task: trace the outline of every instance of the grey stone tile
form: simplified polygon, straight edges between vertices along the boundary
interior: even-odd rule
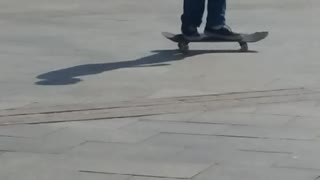
[[[90,180],[127,180],[131,176],[119,175],[100,174],[94,173],[85,173],[73,171],[69,171],[58,169],[60,170],[49,168],[47,168],[37,167],[37,169],[30,170],[32,169],[25,167],[27,168],[21,168],[20,167],[19,172],[8,172],[8,171],[1,174],[0,173],[0,177],[1,179],[12,180]]]
[[[157,132],[149,131],[140,131],[118,130],[111,130],[103,128],[88,128],[84,127],[82,128],[66,128],[56,133],[50,135],[49,138],[53,139],[57,139],[57,140],[65,138],[77,139],[79,141],[100,141],[105,142],[126,143],[135,143],[140,142],[148,138],[157,134]]]
[[[298,117],[288,123],[286,126],[289,127],[297,128],[301,128],[308,129],[306,128],[315,129],[319,129],[320,127],[320,117],[318,118],[302,117]]]
[[[229,112],[234,113],[254,113],[256,109],[256,106],[258,105],[252,105],[250,106],[245,106],[235,107],[229,108],[225,110],[221,110],[221,112],[225,112],[229,113],[227,112],[231,113]]]
[[[203,135],[205,136],[199,135],[201,136],[182,134],[162,133],[158,135],[151,138],[144,142],[144,143],[159,146],[179,147],[216,147],[220,143],[223,138],[213,136],[209,136]]]
[[[302,171],[286,169],[281,169],[264,167],[248,166],[216,166],[209,169],[195,177],[194,180],[213,180],[211,179],[228,180],[240,179],[247,180],[310,180],[314,180],[318,176],[318,172]]]
[[[71,180],[72,180],[72,177],[75,180],[129,180],[130,176],[124,175],[116,175],[106,174],[88,173],[83,173],[79,172],[70,175]],[[70,179],[67,177],[62,177],[61,180]]]
[[[113,157],[121,154],[134,146],[138,146],[138,144],[124,143],[108,143],[96,142],[92,142],[88,141],[88,142],[82,144],[69,150],[69,151],[65,153],[71,156],[79,156],[77,157],[83,156],[92,157],[90,156],[97,157],[102,156],[109,157]]]
[[[166,178],[190,178],[194,176],[205,169],[211,166],[211,164],[203,163],[182,163],[173,161],[173,160],[165,162],[150,161],[140,161],[120,160],[114,159],[112,160],[108,159],[104,159],[102,157],[97,159],[89,158],[91,159],[82,158],[78,158],[73,160],[73,167],[74,167],[82,171],[89,172],[112,173],[117,174],[121,174],[141,176],[161,177]]]
[[[130,176],[118,175],[97,174],[89,173],[82,173],[76,170],[74,170],[69,166],[68,161],[66,161],[62,158],[58,156],[52,155],[39,154],[21,153],[7,153],[0,157],[0,179],[13,180],[67,180],[85,180],[89,179],[96,180],[103,180],[107,179],[114,180],[127,180]]]
[[[214,123],[229,124],[240,125],[255,126],[272,127],[276,127],[285,125],[285,124],[295,117],[291,116],[271,115],[265,114],[243,113],[226,112],[208,112],[202,114],[192,120],[199,122],[207,122]]]
[[[121,160],[144,161],[158,161],[156,162],[164,161],[168,161],[178,153],[184,150],[181,146],[180,148],[176,147],[167,147],[157,146],[142,144],[124,144],[106,143],[102,143],[88,142],[73,149],[67,153],[68,156],[93,158],[102,157],[106,159],[113,159],[115,158]]]
[[[161,134],[149,139],[145,143],[159,146],[180,147],[190,148],[194,147],[203,148],[214,148],[219,147],[228,150],[236,150],[256,152],[283,153],[281,154],[291,154],[303,151],[306,149],[314,150],[312,151],[320,150],[320,146],[318,141],[291,140],[279,139],[250,138],[244,137],[232,137],[209,136],[197,135],[175,134]]]
[[[284,153],[291,154],[303,151],[306,149],[315,150],[320,150],[320,144],[316,141],[285,140],[281,139],[268,139],[246,138],[240,138],[226,137],[222,137],[219,146],[226,149],[234,149],[246,151],[247,150],[249,151],[277,153]]]
[[[279,161],[282,161],[290,158],[291,154],[284,153],[266,152],[245,151],[237,151],[237,152],[233,154],[229,154],[229,157],[223,158],[219,163],[222,165],[244,166],[248,166],[259,167],[259,166],[264,167],[269,167],[273,165]]]
[[[20,169],[28,168],[31,170],[36,170],[41,167],[46,168],[66,168],[66,170],[70,170],[68,168],[69,166],[65,160],[65,163],[63,158],[57,155],[47,154],[26,153],[16,152],[7,152],[0,156],[1,163],[0,166],[0,171],[3,172],[15,172],[16,170],[22,168]]]
[[[320,108],[317,104],[319,103],[315,101],[305,101],[301,102],[297,102],[293,103],[294,102],[289,103],[275,104],[271,104],[257,107],[256,113],[260,113],[277,114],[288,115],[297,116],[316,117],[320,117]]]
[[[14,125],[10,126],[0,126],[0,135],[7,136],[26,137],[31,137],[33,138],[38,137],[42,137],[54,132],[60,129],[60,127],[55,127],[48,125]]]
[[[222,146],[217,146],[215,147],[196,147],[188,148],[184,151],[177,154],[176,156],[172,157],[173,160],[178,161],[187,162],[208,163],[233,165],[237,165],[241,166],[245,165],[264,166],[268,167],[275,163],[280,159],[286,158],[290,157],[290,154],[284,153],[265,152],[247,151],[243,151],[230,148],[226,148]]]
[[[71,164],[70,166],[75,169],[85,172],[91,172],[113,174],[133,175],[140,176],[160,177],[169,178],[189,178],[200,172],[210,166],[211,166],[211,163],[202,163],[189,162],[180,161],[172,159],[176,151],[180,151],[181,149],[168,148],[164,147],[157,149],[157,147],[143,146],[141,148],[137,147],[132,148],[130,152],[130,148],[126,150],[122,148],[119,153],[111,151],[115,148],[107,149],[105,154],[90,155],[86,154],[90,148],[88,148],[84,151],[86,155],[82,155],[78,150],[78,154],[66,154],[60,155],[66,158]],[[109,151],[112,154],[108,154],[108,149]],[[82,147],[79,145],[78,149]]]
[[[296,169],[315,170],[319,170],[319,174],[320,172],[320,164],[319,151],[312,151],[314,152],[309,151],[306,153],[298,153],[291,156],[291,158],[285,160],[279,161],[275,164],[275,167],[288,168]]]
[[[155,131],[160,132],[177,133],[198,134],[212,134],[219,133],[223,132],[226,128],[226,126],[224,125],[212,124],[192,123],[180,122],[176,122],[146,121],[140,121],[138,122],[122,128],[125,129],[136,131]]]
[[[194,109],[202,109],[202,107],[197,104],[185,104],[181,106],[177,106],[173,104],[163,106],[147,107],[135,107],[135,106],[127,108],[113,108],[104,110],[92,111],[79,111],[58,113],[30,115],[18,116],[12,116],[0,117],[0,124],[9,124],[44,123],[62,122],[71,121],[83,121],[101,119],[108,119],[117,117],[121,118],[122,117],[131,117],[144,116],[156,114],[183,112],[190,111]]]
[[[180,179],[168,178],[163,178],[149,177],[134,176],[128,179],[129,180],[178,180]]]
[[[57,127],[79,128],[103,128],[108,130],[121,128],[122,127],[138,121],[138,119],[132,118],[118,118],[120,119],[115,119],[97,120],[84,121],[66,122],[50,124],[50,126]]]
[[[86,141],[80,138],[68,137],[66,137],[57,139],[50,136],[49,137],[34,139],[19,138],[9,137],[0,137],[0,150],[11,151],[24,152],[45,153],[60,153],[70,149]]]
[[[300,128],[293,128],[275,127],[271,128],[255,127],[243,127],[245,126],[238,127],[232,126],[234,127],[228,127],[228,128],[224,133],[223,131],[223,135],[232,136],[245,136],[254,137],[265,138],[286,139],[292,139],[309,140],[316,139],[320,133],[320,130],[316,129],[310,130],[309,128],[308,130]]]
[[[196,162],[197,163],[206,163],[215,164],[220,162],[223,160],[232,158],[232,156],[236,154],[236,151],[232,149],[223,149],[218,146],[212,147],[214,146],[210,147],[194,147],[188,148],[172,157],[172,161],[173,160],[181,162],[192,163]]]
[[[28,147],[31,148],[33,141],[29,139],[22,138],[6,137],[0,137],[0,150],[3,151],[14,151],[22,150],[25,148],[29,149],[28,148]]]
[[[111,129],[104,127],[108,123],[102,122],[92,125],[85,125],[88,123],[79,123],[51,124],[47,126],[37,125],[28,126],[19,134],[30,135],[41,135],[37,132],[46,132],[46,128],[49,127],[48,129],[59,129],[51,133],[45,135],[47,136],[41,136],[33,138],[0,137],[0,150],[14,151],[25,152],[35,152],[56,153],[60,153],[70,149],[78,145],[87,141],[98,141],[113,142],[132,143],[141,141],[147,138],[156,134],[155,132],[132,132],[121,130],[113,130],[113,129],[132,122],[130,119],[129,121],[115,122],[111,122],[112,126]],[[37,131],[37,126],[41,130]],[[7,134],[11,133],[8,129]],[[45,127],[43,131],[40,128]],[[33,134],[32,131],[36,131]]]
[[[175,116],[173,115],[169,116],[165,116],[147,117],[142,120],[149,121],[147,120],[156,121],[165,121],[182,122],[205,123],[232,125],[256,126],[271,127],[284,126],[291,120],[295,118],[295,116],[283,115],[260,114],[252,113],[247,113],[233,112],[229,110],[219,111],[201,112],[195,113],[188,116]]]
[[[203,113],[203,111],[196,111],[194,112],[177,113],[171,114],[156,115],[154,116],[142,117],[139,119],[143,120],[147,120],[162,121],[184,121],[190,119],[194,119],[192,118],[197,117]]]

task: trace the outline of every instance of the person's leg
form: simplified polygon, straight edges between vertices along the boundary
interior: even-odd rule
[[[223,26],[225,25],[226,5],[226,0],[208,0],[208,7],[207,26],[210,27],[219,26]]]
[[[183,34],[187,37],[191,39],[195,38],[199,38],[200,36],[197,29],[201,24],[205,6],[205,0],[184,0],[184,5],[183,9],[184,11],[182,16],[181,17],[182,25],[181,29],[182,33]]]
[[[184,0],[183,14],[181,18],[182,22],[182,25],[187,26],[194,26],[199,27],[201,24],[205,6],[205,0]]]

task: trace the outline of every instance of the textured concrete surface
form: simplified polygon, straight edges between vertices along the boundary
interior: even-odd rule
[[[40,0],[0,0],[0,57],[2,61],[0,68],[0,180],[104,180],[207,180],[212,179],[229,180],[233,179],[248,180],[320,180],[320,160],[319,155],[320,121],[319,60],[318,56],[319,40],[317,35],[319,30],[320,3],[316,0],[272,0],[268,1],[258,0],[229,1],[228,21],[235,31],[249,32],[264,30],[270,31],[270,35],[266,40],[249,46],[256,52],[237,53],[238,44],[191,44],[192,52],[187,57],[178,53],[175,45],[161,36],[161,31],[178,32],[182,2],[165,0],[103,0],[79,1],[65,0],[46,1]]]
[[[264,41],[251,45],[251,49],[259,52],[242,54],[213,50],[233,50],[238,49],[238,44],[196,44],[192,45],[193,52],[187,57],[181,56],[175,51],[176,45],[161,36],[161,31],[178,32],[180,24],[179,19],[181,12],[182,1],[159,0],[105,0],[78,1],[66,0],[51,1],[31,0],[26,2],[19,0],[0,0],[1,17],[0,42],[0,54],[2,62],[0,69],[0,109],[38,104],[47,104],[51,105],[68,103],[109,102],[114,102],[144,98],[164,97],[258,90],[304,87],[318,88],[319,66],[318,56],[319,42],[317,36],[320,27],[317,18],[319,14],[319,2],[315,0],[301,1],[295,0],[267,1],[259,0],[229,1],[228,21],[234,30],[244,32],[260,31],[265,30],[270,31],[270,36]]]
[[[278,91],[266,92],[222,95],[206,96],[207,101],[201,96],[183,97],[184,102],[174,104],[177,111],[167,111],[161,103],[166,102],[172,103],[181,98],[150,99],[141,103],[136,102],[139,106],[131,106],[124,102],[128,107],[124,114],[137,111],[142,112],[154,109],[161,110],[163,114],[113,118],[109,117],[97,119],[94,112],[99,110],[98,114],[110,114],[110,108],[94,109],[70,110],[62,112],[57,111],[58,107],[52,107],[52,111],[43,112],[35,107],[1,111],[0,132],[0,179],[44,178],[51,179],[54,173],[59,173],[59,178],[77,179],[81,178],[86,179],[102,178],[119,180],[162,179],[168,180],[181,179],[203,180],[215,178],[222,179],[259,179],[263,180],[280,179],[297,179],[314,180],[320,176],[320,167],[318,154],[320,150],[319,139],[320,135],[319,122],[320,115],[317,105],[319,101],[318,93],[314,90],[310,99],[310,94],[303,94],[304,90],[300,90],[297,98],[286,98],[286,101],[278,101],[284,96],[290,96],[290,91],[284,91],[288,94],[279,95]],[[226,106],[210,106],[217,103],[224,104],[232,99],[236,101],[243,101],[247,103],[237,103]],[[187,112],[179,111],[186,107],[185,103],[193,105],[194,110],[187,108]],[[69,106],[63,105],[67,109],[81,109],[82,106]],[[302,115],[306,108],[312,113],[308,115]],[[8,124],[11,118],[17,118],[12,124]],[[153,105],[145,106],[141,104],[153,102]],[[82,119],[82,114],[87,114],[88,119]],[[266,93],[274,100],[264,98]],[[61,120],[63,116],[73,118]],[[46,120],[46,116],[50,117],[51,121]],[[47,105],[46,110],[51,108]],[[22,120],[27,117],[26,121]]]

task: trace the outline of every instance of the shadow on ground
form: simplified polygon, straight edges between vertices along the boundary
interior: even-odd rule
[[[160,50],[158,51],[151,51],[155,54],[134,60],[128,61],[106,63],[92,64],[86,64],[67,68],[53,71],[42,74],[36,77],[40,80],[34,84],[41,85],[69,85],[78,83],[82,81],[79,77],[84,76],[102,73],[108,71],[110,71],[125,68],[146,67],[163,66],[171,65],[167,62],[174,61],[178,61],[188,57],[204,54],[213,53],[242,53],[237,50],[193,50],[186,54],[182,54],[175,50]],[[250,51],[247,53],[255,53],[255,51]]]

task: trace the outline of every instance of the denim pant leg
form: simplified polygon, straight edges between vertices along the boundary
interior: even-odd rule
[[[184,11],[182,16],[181,17],[182,22],[183,26],[195,26],[199,27],[201,25],[202,21],[202,19],[205,7],[205,0],[184,0]]]
[[[208,0],[208,9],[207,26],[209,27],[223,25],[225,25],[226,4],[226,0]]]

